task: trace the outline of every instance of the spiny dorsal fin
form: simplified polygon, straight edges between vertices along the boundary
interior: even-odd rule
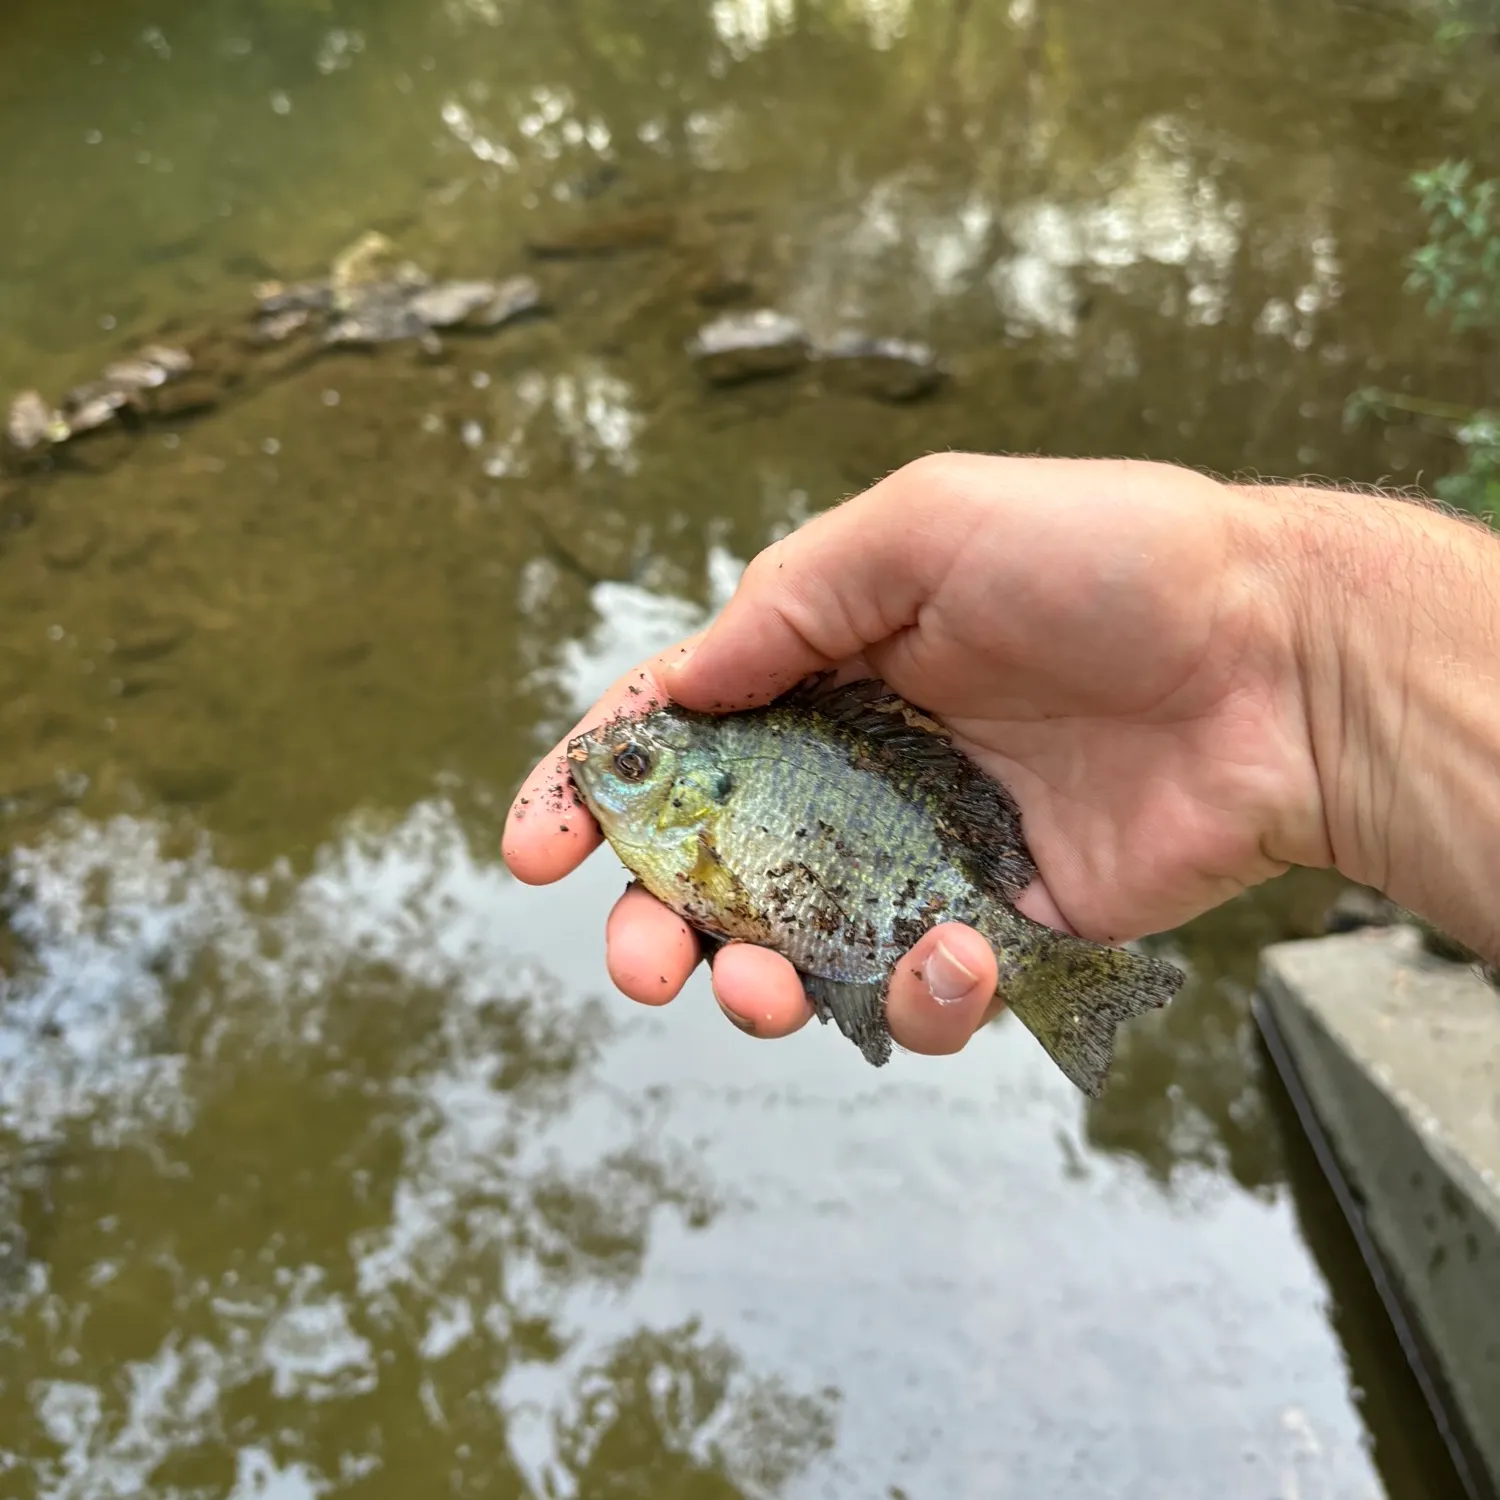
[[[1006,788],[983,771],[952,743],[948,731],[931,715],[892,692],[879,679],[867,678],[840,684],[832,671],[805,680],[777,698],[771,706],[808,713],[839,727],[858,763],[928,795],[940,810],[939,828],[978,883],[1008,900],[1017,896],[1037,874],[1023,835],[1019,810]]]

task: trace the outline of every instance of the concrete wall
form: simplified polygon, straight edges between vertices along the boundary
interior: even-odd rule
[[[1500,1487],[1500,994],[1468,968],[1426,955],[1414,930],[1402,927],[1275,945],[1263,954],[1259,990],[1287,1044],[1310,1100],[1363,1206],[1369,1231],[1407,1295],[1495,1486]]]

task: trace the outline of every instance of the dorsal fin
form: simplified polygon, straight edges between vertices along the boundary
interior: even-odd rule
[[[811,677],[779,696],[770,707],[804,711],[838,727],[858,762],[900,784],[924,792],[940,810],[939,831],[978,884],[1010,901],[1036,877],[1037,870],[1024,840],[1019,809],[1007,789],[953,744],[948,731],[929,714],[888,689],[879,679],[867,678],[839,684],[833,671]]]

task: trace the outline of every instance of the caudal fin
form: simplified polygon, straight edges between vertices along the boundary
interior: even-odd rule
[[[1047,1051],[1064,1074],[1089,1097],[1098,1098],[1104,1090],[1114,1053],[1116,1028],[1124,1021],[1166,1004],[1186,978],[1181,969],[1162,961],[1049,931],[1024,953],[1016,953],[1013,934],[995,943],[1001,958],[1001,996]]]

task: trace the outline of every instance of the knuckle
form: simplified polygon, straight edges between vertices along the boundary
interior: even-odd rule
[[[980,472],[995,462],[978,455],[958,452],[940,452],[924,455],[908,462],[892,476],[906,501],[930,505],[944,505],[963,500],[972,495]]]

